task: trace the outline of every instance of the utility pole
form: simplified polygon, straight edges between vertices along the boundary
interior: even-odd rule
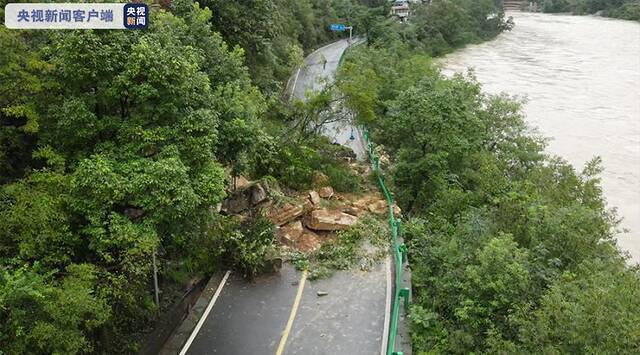
[[[158,279],[157,275],[158,269],[157,271],[156,256],[156,251],[155,248],[152,255],[153,267],[153,278],[154,282],[155,300],[156,305],[159,307],[159,294]]]

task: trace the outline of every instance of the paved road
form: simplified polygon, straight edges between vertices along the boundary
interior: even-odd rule
[[[389,263],[382,262],[369,272],[354,270],[337,272],[332,278],[311,282],[304,282],[303,274],[286,263],[278,274],[262,276],[250,284],[237,275],[231,274],[188,350],[189,355],[211,354],[244,355],[280,354],[278,350],[287,355],[329,355],[338,354],[367,355],[380,354],[383,347],[387,309],[387,285],[390,280]],[[298,72],[293,91],[296,97],[303,98],[305,90],[316,90],[322,87],[317,79],[323,76],[331,78],[337,67],[341,54],[347,46],[346,41],[340,41],[315,52],[306,59],[306,66]],[[359,134],[354,141],[349,139],[351,126],[331,126],[324,134],[332,132],[339,143],[348,143],[359,156],[363,156],[364,150]],[[319,61],[322,54],[328,61],[325,71]],[[319,291],[329,293],[324,296],[318,296]]]
[[[333,80],[339,64],[341,56],[349,45],[347,40],[342,40],[324,47],[316,51],[307,57],[302,68],[294,77],[294,82],[293,93],[295,98],[304,99],[306,91],[317,91],[322,89],[323,85]],[[334,142],[351,148],[356,154],[359,160],[367,159],[365,146],[359,130],[348,122],[331,123],[324,127],[322,134],[328,137]],[[326,66],[323,66],[322,56],[327,60]],[[353,131],[354,140],[350,139]]]
[[[381,263],[373,270],[367,272],[357,271],[347,271],[339,272],[329,279],[305,283],[299,305],[285,343],[283,355],[320,355],[349,354],[373,355],[381,353],[384,329],[386,300],[386,263]],[[208,354],[243,355],[276,354],[300,285],[301,273],[286,263],[280,273],[264,276],[250,283],[233,274],[226,283],[212,310],[189,349],[188,354],[195,355]],[[318,296],[318,292],[328,292],[327,296]]]

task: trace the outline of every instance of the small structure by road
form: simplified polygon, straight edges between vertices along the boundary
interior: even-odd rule
[[[391,15],[396,16],[400,22],[405,22],[408,20],[410,13],[410,8],[409,1],[405,0],[398,0],[393,2],[393,4],[391,8]]]

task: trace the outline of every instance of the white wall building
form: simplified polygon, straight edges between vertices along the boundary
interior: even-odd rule
[[[391,9],[391,15],[395,16],[402,22],[407,21],[411,13],[411,4],[419,4],[430,3],[431,0],[392,0],[393,2]]]
[[[410,6],[408,1],[404,0],[397,0],[392,4],[391,11],[391,15],[398,17],[401,22],[403,22],[407,20],[410,14]]]

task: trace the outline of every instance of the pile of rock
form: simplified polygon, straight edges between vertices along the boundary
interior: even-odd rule
[[[312,189],[299,204],[286,204],[280,208],[273,208],[267,216],[279,227],[277,234],[282,244],[288,247],[306,252],[315,250],[321,246],[322,242],[329,239],[337,231],[344,230],[357,223],[360,217],[368,213],[381,214],[388,213],[387,202],[377,194],[367,194],[356,197],[337,195],[331,187],[327,186],[316,191]],[[333,207],[323,207],[324,201],[327,205],[329,200],[333,200]],[[399,214],[400,210],[395,205],[393,210]]]
[[[276,233],[281,243],[287,247],[307,252],[318,249],[324,241],[328,240],[338,231],[347,229],[358,222],[359,218],[369,213],[381,215],[389,213],[387,202],[379,193],[371,193],[356,195],[342,194],[336,194],[331,186],[325,186],[301,196],[288,197],[290,201],[276,206],[271,196],[272,192],[268,184],[261,182],[250,182],[240,176],[236,181],[236,189],[223,202],[220,209],[222,213],[246,218],[250,214],[261,213],[271,220],[277,228]],[[393,210],[396,215],[400,215],[400,209],[394,205]],[[322,176],[317,179],[322,181]]]

